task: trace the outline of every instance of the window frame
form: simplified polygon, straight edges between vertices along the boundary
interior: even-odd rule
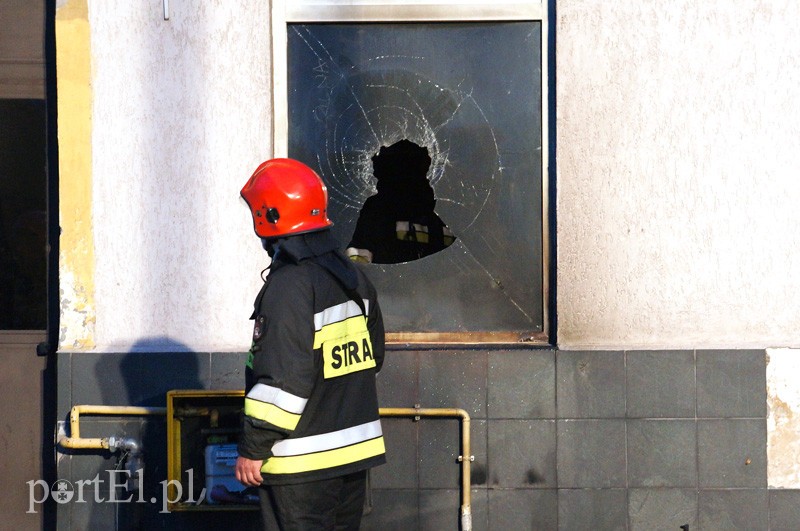
[[[541,184],[542,268],[542,331],[530,333],[505,331],[453,332],[386,332],[387,343],[394,346],[455,347],[478,345],[516,346],[521,345],[550,345],[555,338],[550,336],[551,291],[550,280],[550,238],[549,149],[550,141],[548,78],[548,1],[494,2],[443,0],[422,4],[412,0],[401,3],[384,0],[353,0],[346,6],[335,0],[273,0],[271,16],[272,48],[272,144],[274,157],[286,157],[288,153],[288,24],[316,23],[479,22],[528,21],[541,22],[541,96],[542,180]]]

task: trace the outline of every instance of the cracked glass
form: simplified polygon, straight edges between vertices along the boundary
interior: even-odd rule
[[[329,23],[288,25],[288,155],[313,167],[327,184],[334,235],[346,246],[352,239],[363,206],[378,190],[372,160],[380,151],[405,140],[425,149],[430,159],[426,177],[434,193],[435,213],[455,236],[452,242],[437,252],[416,259],[394,263],[370,263],[363,266],[379,292],[388,333],[456,333],[509,332],[524,340],[543,331],[543,293],[541,21],[517,22],[431,23]]]

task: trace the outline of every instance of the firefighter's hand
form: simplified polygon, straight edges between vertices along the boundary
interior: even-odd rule
[[[251,487],[255,487],[261,485],[262,481],[261,471],[262,461],[250,459],[240,456],[237,459],[235,467],[235,476],[237,480],[246,486]]]

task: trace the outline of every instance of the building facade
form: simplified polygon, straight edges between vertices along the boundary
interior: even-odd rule
[[[343,57],[356,36],[325,46],[314,25],[378,24],[352,34],[382,44],[382,23],[419,24],[422,45],[437,46],[434,32],[531,23],[514,56],[498,42],[494,64],[467,41],[463,53],[426,70],[426,54],[403,51],[403,61],[348,77],[348,90],[395,90],[410,93],[408,82],[445,88],[460,104],[433,126],[428,108],[399,118],[364,108],[374,132],[404,124],[401,133],[440,151],[431,179],[445,219],[460,239],[426,263],[372,270],[381,282],[408,281],[414,301],[387,295],[390,345],[379,383],[382,408],[459,408],[469,415],[470,454],[463,454],[463,424],[456,418],[385,418],[388,464],[372,472],[366,529],[457,529],[463,522],[462,460],[470,460],[470,520],[473,529],[794,529],[800,527],[800,356],[800,303],[794,295],[800,278],[797,89],[800,46],[791,34],[800,7],[790,2],[546,2],[351,2],[343,8],[335,2],[118,1],[68,0],[57,2],[55,23],[58,94],[60,332],[57,353],[57,416],[66,432],[73,405],[150,407],[153,415],[91,415],[80,421],[82,438],[128,437],[142,444],[144,473],[137,491],[112,482],[126,462],[124,453],[58,448],[58,477],[70,481],[75,497],[56,506],[58,529],[127,528],[209,529],[258,525],[254,510],[166,509],[169,429],[161,412],[170,390],[237,390],[243,387],[243,366],[252,331],[248,316],[266,261],[237,193],[258,163],[273,156],[292,155],[327,121],[338,99],[313,96],[317,121],[305,127],[286,102],[304,98],[293,72],[293,34],[326,59],[309,68],[308,93],[322,86],[335,97],[336,77],[388,54]],[[427,269],[469,271],[472,263],[483,272],[471,286],[454,286],[445,294],[413,287]],[[529,329],[502,321],[491,329],[474,315],[497,315],[509,302],[531,319]],[[408,318],[421,307],[453,316],[455,302],[473,328]],[[531,142],[517,130],[529,107],[537,112]],[[529,54],[537,90],[516,82]],[[358,160],[358,147],[334,149],[333,160]],[[471,201],[465,182],[481,206],[472,218],[457,209]],[[480,177],[485,147],[499,164]],[[314,161],[325,179],[337,174],[321,155]],[[356,180],[328,184],[334,192],[353,190]],[[535,182],[535,194],[506,183],[528,183]],[[515,271],[529,247],[535,260]],[[460,163],[475,175],[451,177]],[[305,8],[317,11],[316,18],[293,18]],[[342,111],[339,126],[361,121]],[[535,211],[529,231],[516,224]],[[76,484],[87,489],[79,504]],[[464,148],[480,137],[480,148]]]

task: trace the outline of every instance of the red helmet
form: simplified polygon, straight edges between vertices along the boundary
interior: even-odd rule
[[[327,190],[322,180],[311,168],[296,160],[285,158],[269,160],[260,164],[241,191],[241,195],[247,203],[252,213],[255,231],[258,236],[264,238],[273,238],[325,229],[333,224],[327,217]]]

